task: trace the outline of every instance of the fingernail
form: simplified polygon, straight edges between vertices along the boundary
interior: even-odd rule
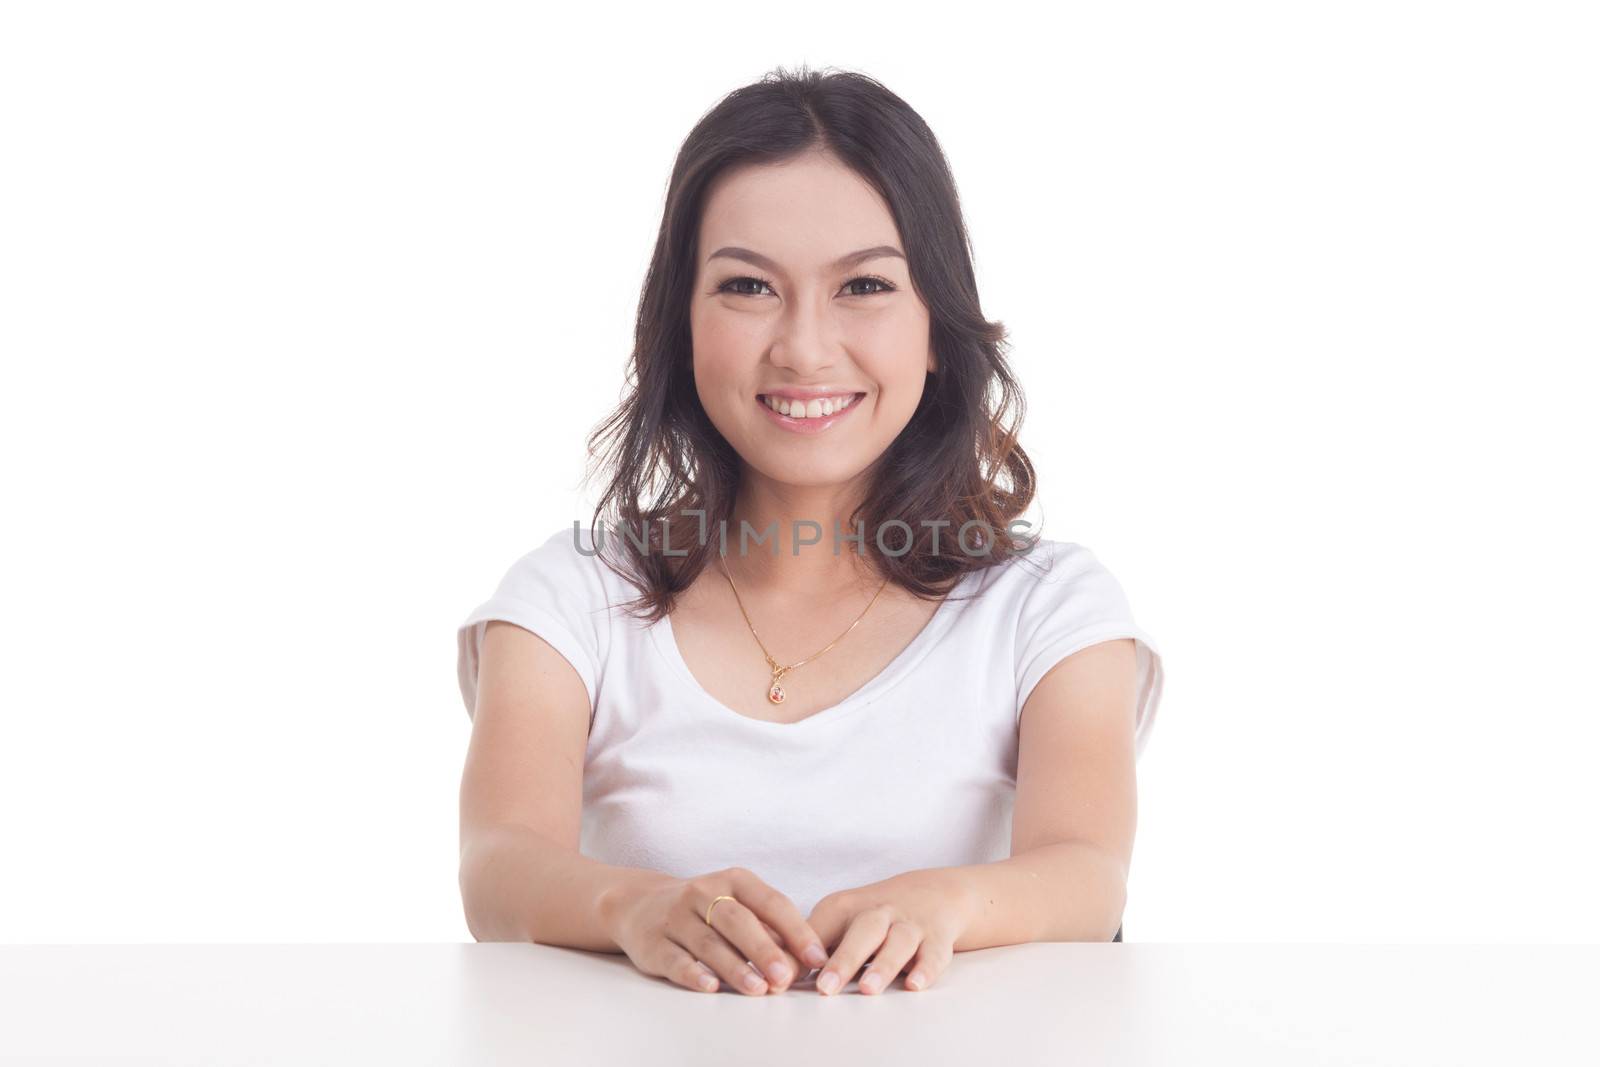
[[[924,983],[924,975],[919,971],[914,971],[908,978],[906,983],[909,988],[916,989],[921,988]]]
[[[751,971],[746,973],[743,980],[746,989],[752,992],[760,991],[764,984],[763,979],[756,972]]]
[[[865,991],[869,993],[878,993],[882,984],[882,976],[875,972],[869,974],[862,979],[859,986]]]
[[[804,950],[803,959],[812,967],[820,968],[826,965],[828,956],[821,945],[813,943]]]
[[[768,972],[771,979],[774,983],[781,984],[789,980],[791,976],[789,969],[786,963],[779,961],[774,963],[769,967]]]
[[[831,995],[837,990],[839,983],[839,979],[837,975],[831,971],[827,971],[822,974],[817,981],[817,987],[819,991],[826,995]]]

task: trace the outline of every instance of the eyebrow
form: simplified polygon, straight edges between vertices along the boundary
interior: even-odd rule
[[[904,253],[892,245],[880,245],[845,254],[830,265],[832,269],[844,269],[872,259],[891,257],[906,259]],[[726,246],[707,256],[707,262],[720,257],[741,260],[775,273],[781,273],[782,269],[771,259],[757,252],[737,246]]]

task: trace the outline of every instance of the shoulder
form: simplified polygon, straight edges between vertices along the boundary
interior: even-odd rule
[[[1080,543],[1038,538],[1031,549],[990,568],[981,581],[985,596],[995,593],[994,599],[1008,604],[1021,613],[1043,610],[1054,610],[1070,602],[1081,607],[1108,607],[1125,606],[1126,600],[1121,584],[1094,552]]]
[[[1079,543],[1041,539],[1031,552],[1005,565],[1006,601],[1014,613],[1017,690],[1016,712],[1019,718],[1034,687],[1057,664],[1077,652],[1102,643],[1123,638],[1133,638],[1136,673],[1137,708],[1136,735],[1137,749],[1142,750],[1162,692],[1164,673],[1161,654],[1154,640],[1137,622],[1121,582],[1091,549]],[[1124,658],[1125,650],[1104,653],[1108,657]]]
[[[1037,558],[1038,573],[1029,586],[1031,594],[1037,599],[1050,600],[1065,597],[1107,605],[1125,603],[1124,592],[1116,577],[1091,549],[1077,542],[1042,540],[1028,556]]]
[[[596,552],[589,532],[580,526],[568,525],[554,531],[515,560],[506,571],[498,594],[525,599],[533,599],[569,610],[576,607],[603,609],[611,602],[611,583],[607,577],[611,572]]]
[[[572,664],[585,685],[592,706],[598,692],[598,681],[611,644],[610,594],[600,560],[587,552],[591,543],[583,532],[563,527],[511,562],[491,595],[456,625],[458,676],[463,700],[470,717],[475,709],[481,648],[489,622],[498,620],[511,623],[542,638]]]
[[[1120,581],[1092,550],[1081,543],[1039,538],[1030,550],[993,567],[981,577],[979,601],[988,601],[987,622],[1014,632],[1018,647],[1025,648],[1114,632],[1134,631],[1131,605]]]

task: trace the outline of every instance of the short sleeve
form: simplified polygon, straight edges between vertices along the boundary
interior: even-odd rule
[[[602,561],[579,550],[592,544],[586,530],[576,542],[571,528],[561,530],[511,564],[493,593],[457,626],[457,665],[460,690],[469,719],[476,707],[480,645],[489,620],[509,621],[543,638],[575,668],[588,693],[592,725],[604,654],[609,643],[609,605],[599,571]]]
[[[1048,556],[1041,561],[1046,569],[1032,584],[1022,603],[1017,640],[1017,716],[1019,725],[1022,709],[1038,682],[1060,661],[1086,647],[1117,638],[1133,638],[1136,652],[1136,707],[1135,736],[1136,754],[1143,752],[1160,703],[1164,681],[1164,668],[1160,652],[1152,638],[1135,623],[1130,605],[1121,584],[1087,547],[1069,542],[1047,542]]]

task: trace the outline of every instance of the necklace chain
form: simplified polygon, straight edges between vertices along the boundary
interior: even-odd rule
[[[797,662],[786,665],[779,664],[761,640],[746,610],[726,563],[725,551],[719,554],[722,572],[729,582],[742,615],[761,649],[772,672],[772,678],[767,693],[770,702],[775,704],[783,702],[786,694],[779,682],[785,674],[819,657],[839,642],[861,621],[888,583],[887,577],[860,614],[841,634],[819,651]]]

